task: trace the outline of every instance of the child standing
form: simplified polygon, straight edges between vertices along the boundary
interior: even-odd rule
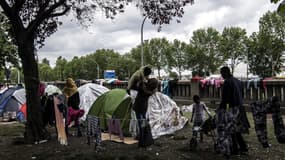
[[[210,113],[207,109],[205,103],[201,102],[200,101],[200,97],[198,95],[194,95],[193,98],[194,103],[193,106],[192,114],[190,122],[193,122],[193,134],[192,138],[197,138],[197,135],[199,131],[200,130],[196,128],[202,127],[201,126],[202,124],[205,120],[206,117],[205,114],[206,111],[209,116],[210,114]],[[200,132],[200,142],[203,142],[203,134],[204,133]],[[194,119],[194,123],[193,121]]]

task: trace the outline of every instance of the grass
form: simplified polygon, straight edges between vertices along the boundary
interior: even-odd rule
[[[285,160],[285,155],[284,151],[285,149],[285,145],[283,144],[278,143],[274,133],[274,127],[272,119],[272,117],[269,113],[267,116],[267,133],[268,141],[271,146],[270,148],[263,148],[261,144],[258,140],[254,126],[254,122],[253,117],[251,112],[247,112],[247,116],[250,123],[251,128],[249,130],[249,134],[245,134],[244,137],[246,141],[249,146],[250,151],[249,152],[249,157],[245,159],[257,159],[264,160],[262,159],[273,160]],[[190,112],[184,113],[184,115],[190,119],[192,114]],[[215,111],[211,110],[210,111],[213,116],[214,112]],[[283,122],[285,118],[283,115]]]
[[[0,123],[0,136],[23,136],[24,131],[25,127],[25,125],[21,123],[15,122],[8,122],[6,123]]]
[[[152,151],[141,151],[136,148],[136,145],[131,146],[120,144],[105,142],[106,147],[110,149],[108,152],[100,154],[99,155],[85,145],[85,138],[80,139],[71,137],[70,145],[66,147],[60,147],[55,139],[46,144],[40,145],[33,147],[25,147],[25,157],[30,156],[29,152],[33,151],[36,155],[37,159],[44,159],[50,156],[57,152],[54,150],[61,150],[56,154],[67,159],[87,159],[85,160],[93,159],[95,155],[99,159],[117,159],[122,160],[131,158],[134,159],[169,159],[173,158],[180,159],[218,159],[223,157],[217,155],[213,150],[213,140],[209,137],[205,136],[206,141],[202,144],[200,149],[195,152],[190,152],[188,149],[188,143],[192,133],[192,123],[190,123],[183,129],[172,135],[164,136],[158,139],[157,139]],[[274,128],[270,114],[267,118],[268,139],[272,147],[268,149],[264,149],[258,140],[256,134],[253,121],[252,113],[248,112],[247,115],[251,125],[250,134],[244,136],[249,146],[249,155],[246,157],[234,157],[230,159],[265,160],[285,160],[285,156],[284,152],[285,148],[285,144],[279,144],[276,139],[274,133]],[[23,136],[25,126],[19,123],[0,123],[0,138]],[[187,118],[191,118],[191,113],[187,112],[183,113]],[[153,156],[156,152],[161,154],[158,156]],[[18,148],[17,144],[12,147]],[[15,152],[10,151],[12,156]],[[215,113],[211,110],[212,115]],[[8,143],[3,143],[1,144],[5,145]],[[78,147],[80,144],[80,150]],[[6,146],[1,147],[7,148]]]

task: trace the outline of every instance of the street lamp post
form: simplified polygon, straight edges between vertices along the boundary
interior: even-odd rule
[[[144,64],[144,58],[143,55],[144,57],[143,50],[143,29],[145,21],[147,18],[147,16],[145,16],[142,22],[141,29],[141,66],[145,65]]]

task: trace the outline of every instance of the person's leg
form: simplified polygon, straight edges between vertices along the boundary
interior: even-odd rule
[[[196,126],[195,122],[193,125],[192,132],[192,138],[197,139],[198,135],[198,130],[197,132],[195,128]]]
[[[234,134],[231,134],[232,142],[232,146],[231,153],[232,155],[236,155],[239,154],[239,151],[237,138],[236,133],[232,133]]]
[[[204,133],[200,132],[200,142],[203,142],[203,134]]]
[[[138,141],[138,147],[142,147],[142,140],[141,142],[142,138],[142,119],[141,121],[142,117],[141,114],[137,113],[136,114],[138,129],[137,137]]]
[[[84,111],[82,110],[76,110],[75,120],[75,124],[77,128],[77,136],[80,137],[82,136],[82,134],[80,126],[80,121],[79,123],[80,117],[82,117],[84,113]]]
[[[203,128],[201,128],[202,126],[202,122],[199,122],[198,125],[200,127],[199,131],[200,135],[200,142],[203,142],[203,133],[201,129]]]
[[[246,143],[244,139],[241,134],[242,133],[236,133],[236,136],[237,142],[239,146],[239,151],[242,152],[248,152],[248,148]]]
[[[198,126],[199,128],[199,123],[194,121],[192,131],[192,138],[193,138],[197,140],[198,136],[198,132],[199,132],[197,129]]]
[[[82,137],[82,133],[80,128],[80,124],[78,123],[76,124],[77,128],[77,135],[78,137]]]
[[[87,144],[90,145],[92,133],[91,130],[92,132],[92,125],[91,121],[92,117],[88,115],[87,114],[86,121],[87,125],[86,130]]]

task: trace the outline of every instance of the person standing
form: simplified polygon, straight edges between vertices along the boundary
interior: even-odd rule
[[[139,143],[138,142],[139,147],[146,147],[154,143],[151,135],[150,128],[146,128],[147,126],[146,114],[148,105],[148,97],[153,93],[147,90],[147,88],[148,77],[151,73],[152,71],[150,67],[151,66],[145,66],[143,67],[142,67],[133,74],[128,83],[127,91],[131,96],[134,100],[133,105],[133,109],[135,113],[137,121],[138,129],[138,133],[136,133]]]
[[[66,81],[65,87],[63,89],[63,93],[66,97],[66,103],[68,107],[67,122],[66,131],[68,134],[68,127],[70,127],[74,121],[76,128],[77,126],[77,136],[80,137],[82,136],[81,130],[80,129],[79,118],[83,116],[85,111],[79,108],[80,100],[79,91],[78,93],[77,87],[73,79],[72,78],[68,78]]]
[[[231,149],[231,153],[232,155],[236,155],[241,153],[248,152],[248,148],[246,143],[242,135],[242,133],[244,133],[248,132],[249,124],[248,120],[246,116],[245,111],[243,104],[243,97],[242,86],[241,81],[234,77],[233,76],[230,71],[229,67],[225,66],[220,69],[221,76],[224,78],[224,82],[222,90],[222,97],[220,105],[218,110],[221,109],[225,110],[225,116],[230,115],[229,117],[232,117],[230,121],[231,125],[226,125],[231,127],[225,129],[230,135],[232,143]]]
[[[144,84],[141,82],[147,82],[147,80],[150,74],[152,73],[151,66],[147,65],[142,67],[133,74],[128,82],[127,91],[129,94],[130,92],[130,90],[134,90],[138,91],[142,84]]]
[[[204,113],[208,112],[207,113],[210,117],[210,112],[208,111],[205,103],[201,102],[200,101],[200,97],[198,95],[194,95],[193,98],[194,103],[193,106],[192,114],[190,122],[193,122],[193,136],[196,140],[198,132],[198,131],[195,130],[196,127],[201,127],[206,118],[206,114]],[[203,142],[203,134],[201,130],[200,133],[200,142]],[[194,119],[194,123],[193,121]]]

